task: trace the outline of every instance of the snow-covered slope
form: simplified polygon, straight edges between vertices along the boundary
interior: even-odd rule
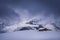
[[[27,30],[25,31],[19,31],[7,33],[4,33],[0,34],[0,40],[60,40],[60,32],[50,31],[40,32],[36,30]]]

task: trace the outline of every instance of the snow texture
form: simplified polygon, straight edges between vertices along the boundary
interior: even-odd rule
[[[50,31],[41,32],[34,30],[28,30],[30,31],[26,30],[24,31],[19,31],[7,33],[4,33],[0,34],[0,40],[60,40],[60,32]]]

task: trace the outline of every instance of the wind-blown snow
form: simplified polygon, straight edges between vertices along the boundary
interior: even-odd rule
[[[51,31],[53,32],[49,31],[41,32],[34,30],[28,30],[30,31],[26,30],[28,31],[20,31],[7,33],[0,34],[0,40],[60,40],[60,32],[59,32]]]

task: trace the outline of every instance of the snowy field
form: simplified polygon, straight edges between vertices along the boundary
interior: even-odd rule
[[[0,35],[0,40],[60,40],[60,32],[52,31],[45,31],[41,32],[43,31],[40,32],[36,30],[27,30],[23,31],[18,31],[14,32],[2,33]]]

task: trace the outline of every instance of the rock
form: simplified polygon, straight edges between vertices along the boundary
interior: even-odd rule
[[[59,26],[58,28],[56,24],[52,23],[50,24],[48,24],[44,26],[44,27],[53,31],[57,31],[60,30]]]

